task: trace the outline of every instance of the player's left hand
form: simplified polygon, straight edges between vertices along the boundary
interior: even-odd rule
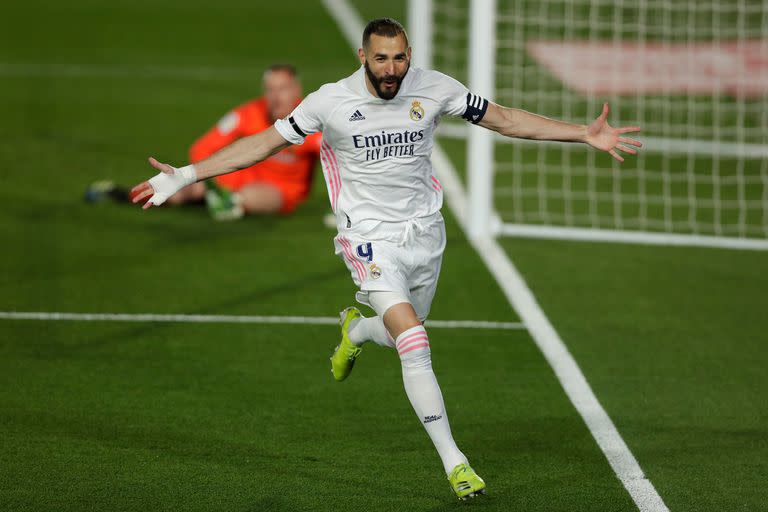
[[[622,136],[622,134],[632,132],[638,132],[642,129],[636,126],[616,128],[611,127],[607,122],[607,118],[609,111],[608,103],[604,103],[602,112],[600,116],[588,126],[587,131],[586,142],[597,149],[608,152],[614,158],[621,163],[625,160],[616,150],[631,154],[637,154],[637,151],[627,146],[627,144],[638,148],[642,147],[642,143],[634,139]]]

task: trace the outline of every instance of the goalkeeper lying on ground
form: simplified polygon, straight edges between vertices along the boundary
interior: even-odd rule
[[[290,146],[261,162],[239,171],[194,184],[179,191],[167,200],[168,204],[198,203],[204,201],[213,217],[218,220],[229,220],[238,218],[245,214],[291,214],[308,196],[312,180],[312,172],[319,157],[321,133],[308,136],[303,144]],[[191,146],[189,153],[191,163],[201,161],[237,140],[260,132],[271,126],[276,120],[287,116],[301,101],[302,90],[295,68],[289,65],[278,64],[266,69],[263,78],[264,96],[250,101],[232,110]],[[128,190],[108,181],[100,181],[91,185],[86,192],[86,200],[95,202],[105,198],[128,201]]]

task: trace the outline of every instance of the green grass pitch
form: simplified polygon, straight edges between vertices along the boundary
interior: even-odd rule
[[[623,511],[636,509],[526,331],[435,329],[431,332],[434,365],[443,390],[456,439],[490,487],[485,499],[461,504],[452,496],[438,459],[404,394],[396,355],[377,347],[366,347],[349,381],[333,383],[327,359],[339,333],[332,326],[0,321],[0,510],[448,511],[470,509],[492,511]],[[0,47],[0,311],[239,314],[330,316],[352,302],[354,289],[344,265],[332,254],[332,233],[321,226],[328,200],[318,172],[311,200],[289,219],[250,219],[230,224],[214,223],[197,207],[145,211],[111,204],[87,205],[80,199],[87,183],[103,177],[131,184],[149,176],[146,156],[183,163],[189,142],[232,105],[258,94],[260,69],[277,60],[297,63],[308,91],[351,72],[357,66],[348,46],[319,2],[262,3],[227,1],[101,2],[78,0],[64,3],[29,1],[4,5]],[[595,392],[671,511],[768,511],[764,479],[768,466],[768,367],[766,299],[768,260],[763,253],[534,241],[510,239],[502,242],[584,371]],[[449,242],[432,318],[513,321],[519,320],[447,211]],[[357,1],[361,14],[403,16],[403,1],[386,6]],[[452,146],[452,157],[462,167],[461,147]]]

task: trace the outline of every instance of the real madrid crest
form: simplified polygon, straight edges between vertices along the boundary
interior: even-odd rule
[[[410,118],[414,121],[419,121],[423,118],[425,114],[424,110],[421,106],[419,101],[413,101],[412,106],[409,113]]]
[[[372,263],[369,267],[371,274],[372,278],[374,279],[378,279],[381,275],[381,270],[379,266],[374,263]]]

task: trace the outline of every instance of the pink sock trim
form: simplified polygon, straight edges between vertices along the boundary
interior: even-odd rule
[[[401,356],[413,350],[429,346],[428,336],[426,330],[421,326],[416,326],[402,333],[395,342],[399,355]]]
[[[400,344],[397,348],[400,351],[416,343],[423,342],[427,342],[428,344],[428,338],[426,334],[421,336],[415,337],[409,339],[405,342]]]
[[[406,335],[401,334],[396,341],[397,346],[399,347],[403,344],[418,336],[427,336],[426,331],[422,328],[417,327],[413,329],[416,331]]]
[[[422,344],[415,345],[408,348],[399,352],[400,357],[401,356],[411,351],[424,347],[429,346],[429,343],[420,343]]]

